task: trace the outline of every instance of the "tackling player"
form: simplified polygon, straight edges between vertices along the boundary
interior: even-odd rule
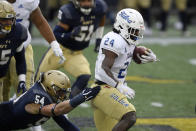
[[[72,75],[78,79],[73,83],[71,95],[73,96],[82,90],[86,87],[91,76],[91,72],[88,62],[81,51],[88,47],[93,32],[97,33],[96,34],[96,42],[95,51],[99,50],[99,45],[101,40],[104,28],[105,19],[105,15],[107,8],[106,3],[102,0],[70,0],[69,3],[62,6],[59,11],[58,16],[59,21],[54,30],[55,35],[57,40],[61,45],[62,50],[66,60],[63,64],[55,64],[58,62],[58,58],[52,53],[51,49],[48,50],[41,61],[36,73],[36,79],[38,79],[40,72],[44,72],[51,69],[59,69],[62,67],[68,72]]]
[[[16,86],[19,93],[20,91],[25,92],[26,90],[25,82],[26,74],[26,67],[25,54],[23,43],[26,39],[27,41],[27,31],[25,27],[24,27],[20,24],[15,22],[15,19],[16,15],[12,6],[6,1],[0,1],[0,102],[4,101],[3,100],[3,92],[4,80],[8,71],[8,70],[12,56],[16,59],[16,63],[15,66],[17,73],[18,77],[17,81],[19,81],[19,82],[18,86]]]
[[[87,88],[81,92],[81,93],[69,100],[68,101],[68,97],[70,92],[70,81],[68,77],[63,73],[55,70],[51,70],[44,73],[40,76],[40,80],[35,83],[31,88],[16,99],[8,102],[0,103],[0,129],[5,131],[6,130],[11,130],[24,129],[33,126],[42,124],[47,121],[51,116],[58,125],[62,128],[67,131],[79,131],[79,129],[67,120],[62,114],[68,113],[81,103],[92,99],[98,94],[100,90],[100,86],[93,88]]]
[[[92,99],[92,104],[94,108],[94,119],[96,127],[99,131],[125,131],[132,127],[136,121],[136,112],[135,107],[126,99],[128,98],[130,99],[135,97],[135,91],[129,87],[124,83],[127,72],[127,69],[132,60],[134,50],[139,39],[143,38],[144,27],[144,23],[143,18],[139,12],[133,9],[128,8],[122,10],[117,13],[116,20],[114,24],[113,30],[106,34],[102,39],[96,63],[95,73],[95,77],[96,81],[92,87],[96,87],[97,85],[101,85],[101,91],[93,101]],[[156,55],[149,49],[148,53],[139,57],[142,62],[140,63],[146,63],[156,61]]]
[[[41,34],[51,46],[51,48],[56,56],[64,60],[63,54],[61,49],[57,41],[56,40],[54,35],[49,25],[44,17],[41,12],[39,6],[39,0],[6,0],[11,3],[16,13],[16,21],[17,23],[21,23],[23,25],[28,29],[30,23],[29,20],[31,20],[35,25]],[[25,52],[25,57],[27,66],[26,81],[26,86],[28,90],[33,84],[34,82],[34,72],[35,74],[34,63],[33,50],[31,44],[31,36],[28,30],[28,39],[24,42]],[[12,57],[9,69],[9,73],[8,73],[4,82],[4,101],[8,101],[9,99],[10,86],[16,87],[18,83],[17,76],[16,77],[15,61]],[[19,94],[17,91],[17,96],[19,96]]]

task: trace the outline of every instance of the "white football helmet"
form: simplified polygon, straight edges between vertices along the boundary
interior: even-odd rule
[[[89,0],[91,1],[86,4],[82,6],[81,3],[86,1],[84,0],[69,0],[74,4],[75,8],[78,8],[83,14],[88,15],[89,15],[92,10],[93,6],[94,8],[94,2],[95,4],[94,0]]]
[[[138,45],[138,41],[136,40],[143,38],[143,33],[145,29],[144,22],[142,15],[136,10],[130,8],[126,8],[121,10],[117,13],[116,20],[114,24],[114,29],[130,44]]]

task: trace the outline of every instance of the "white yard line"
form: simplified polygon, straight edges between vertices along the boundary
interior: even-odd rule
[[[172,37],[166,38],[154,37],[150,37],[148,38],[143,38],[145,39],[141,40],[141,43],[146,45],[149,44],[153,44],[168,45],[173,44],[177,45],[184,44],[196,44],[196,37]],[[31,43],[34,45],[40,45],[40,43],[47,46],[50,45],[42,38],[33,38]],[[92,43],[94,43],[93,41],[92,39]]]

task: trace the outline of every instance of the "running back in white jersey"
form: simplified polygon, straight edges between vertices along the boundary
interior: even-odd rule
[[[37,7],[38,9],[39,3],[41,1],[37,0],[16,0],[16,2],[11,4],[13,5],[13,6],[16,13],[16,22],[18,22],[25,26],[28,30],[29,26],[30,22],[29,23],[30,15]],[[25,48],[31,41],[31,36],[29,32],[29,29],[28,32],[28,38],[24,43]]]
[[[113,74],[114,78],[118,80],[120,82],[124,82],[125,78],[127,74],[127,69],[130,63],[131,63],[133,52],[135,48],[135,45],[130,45],[118,34],[112,31],[108,33],[102,38],[102,40],[100,46],[99,54],[98,54],[96,63],[95,72],[95,79],[106,83],[111,86],[115,86],[114,85],[111,78],[108,76],[102,68],[101,66],[105,56],[102,51],[102,49],[110,50],[111,51],[118,55],[118,56],[115,60],[115,61],[111,69],[111,71]]]

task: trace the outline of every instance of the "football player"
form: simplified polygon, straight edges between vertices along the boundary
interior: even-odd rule
[[[182,35],[185,36],[190,36],[190,32],[187,29],[187,25],[188,27],[187,22],[188,22],[187,19],[188,19],[187,16],[187,0],[163,0],[159,1],[161,2],[161,12],[160,16],[161,26],[161,35],[164,36],[166,35],[166,33],[168,25],[168,17],[169,13],[172,3],[173,2],[174,2],[176,7],[178,11],[180,21],[182,24]]]
[[[62,6],[59,11],[58,15],[59,23],[55,26],[54,33],[58,42],[60,43],[64,55],[66,59],[65,63],[60,64],[56,64],[58,58],[53,54],[51,49],[49,49],[42,59],[35,75],[38,80],[40,72],[44,72],[51,69],[58,69],[62,67],[68,72],[72,75],[78,79],[73,83],[71,96],[73,96],[82,90],[86,87],[91,76],[91,73],[88,61],[83,55],[82,51],[89,46],[90,39],[94,31],[96,34],[96,42],[95,51],[97,51],[101,40],[104,28],[105,19],[105,15],[107,8],[106,3],[102,0],[70,0],[69,3]]]
[[[70,90],[70,81],[68,77],[63,73],[59,71],[55,70],[51,70],[44,73],[40,76],[40,80],[35,83],[31,88],[16,99],[8,102],[0,103],[0,129],[5,131],[6,130],[11,130],[24,129],[36,125],[40,125],[47,121],[51,116],[60,127],[67,131],[79,131],[79,129],[68,121],[62,114],[68,113],[80,104],[84,102],[92,99],[98,94],[100,90],[100,86],[93,88],[87,88],[81,92],[81,93],[69,100],[68,99],[69,94]]]
[[[41,12],[39,6],[39,0],[6,0],[11,3],[16,13],[16,22],[20,23],[26,27],[27,29],[29,28],[30,20],[33,22],[41,34],[51,46],[51,48],[53,51],[53,53],[63,61],[64,61],[64,59],[62,51],[57,41],[56,40],[54,35],[49,25],[44,17]],[[28,31],[28,38],[24,43],[25,51],[25,55],[27,67],[26,82],[26,86],[28,90],[33,84],[34,82],[34,75],[35,71],[34,67],[33,50],[31,44],[31,36],[29,30]],[[15,61],[13,57],[10,64],[9,71],[11,73],[8,73],[4,82],[4,101],[10,100],[9,99],[10,86],[16,87],[18,81],[16,76]],[[19,96],[19,93],[17,93],[17,96]]]
[[[126,85],[125,78],[127,73],[127,69],[132,60],[133,52],[139,39],[143,38],[144,27],[144,23],[142,15],[137,11],[133,9],[127,8],[123,9],[117,13],[116,20],[114,24],[113,30],[106,34],[102,39],[99,51],[97,58],[95,70],[95,83],[91,86],[96,88],[97,84],[101,86],[101,91],[93,101],[92,99],[92,104],[94,108],[94,119],[96,127],[99,131],[123,131],[127,130],[135,124],[136,120],[136,110],[134,106],[129,102],[127,98],[132,99],[135,95],[135,91]],[[146,55],[138,56],[142,63],[147,63],[151,62],[156,61],[156,56],[149,48],[149,52],[146,52]]]
[[[27,32],[26,28],[22,26],[22,25],[15,22],[15,19],[16,15],[13,8],[11,4],[10,4],[6,1],[0,1],[0,102],[4,101],[3,100],[3,90],[4,80],[9,67],[10,61],[13,55],[16,60],[16,64],[15,64],[18,77],[17,81],[19,81],[18,87],[17,90],[19,92],[25,92],[26,90],[25,82],[26,74],[26,67],[25,54],[23,43],[26,39],[27,41]]]

